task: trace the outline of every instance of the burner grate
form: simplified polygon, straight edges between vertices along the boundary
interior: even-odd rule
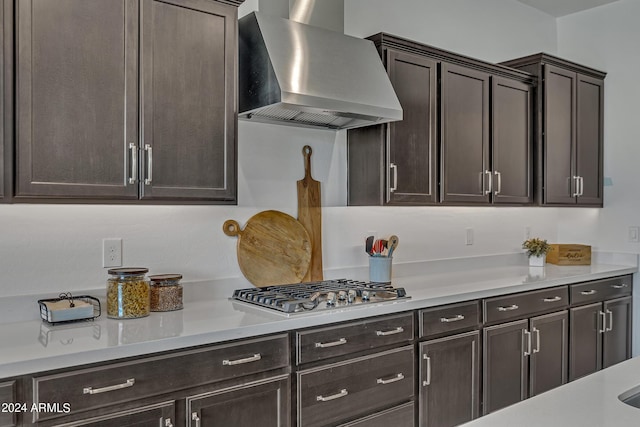
[[[293,313],[314,310],[347,307],[369,303],[388,301],[407,298],[404,288],[394,288],[390,284],[358,281],[345,279],[337,279],[313,282],[255,288],[242,289],[234,291],[233,299],[287,313]]]

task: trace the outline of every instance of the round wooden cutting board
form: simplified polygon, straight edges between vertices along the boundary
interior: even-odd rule
[[[246,278],[257,287],[296,283],[300,283],[308,272],[311,260],[311,243],[309,235],[302,224],[290,215],[279,211],[270,210],[259,213],[250,218],[243,230],[235,220],[227,220],[223,225],[223,231],[227,236],[238,236],[237,253],[239,267]]]

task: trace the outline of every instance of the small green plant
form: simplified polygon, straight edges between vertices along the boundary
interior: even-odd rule
[[[550,251],[551,247],[547,242],[548,241],[538,238],[530,238],[532,239],[525,240],[522,245],[522,248],[527,250],[527,254],[529,257],[534,256],[542,256],[546,254]]]

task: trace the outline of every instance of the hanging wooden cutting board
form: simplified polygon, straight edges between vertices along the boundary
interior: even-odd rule
[[[305,145],[302,151],[304,159],[305,177],[301,180],[297,181],[298,203],[298,219],[310,236],[311,242],[311,258],[310,267],[308,272],[303,279],[303,281],[318,281],[323,280],[322,251],[321,208],[320,187],[320,183],[312,178],[311,173],[311,158],[312,150],[310,146]]]
[[[311,241],[309,235],[302,224],[290,215],[279,211],[270,210],[259,213],[250,218],[243,230],[235,220],[227,220],[223,225],[223,231],[227,236],[238,236],[237,250],[238,264],[245,277],[253,284],[258,287],[296,283],[300,283],[308,272],[311,258]]]

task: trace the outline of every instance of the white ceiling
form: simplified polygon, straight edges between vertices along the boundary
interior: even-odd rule
[[[614,2],[619,0],[517,0],[523,3],[556,17],[560,17],[607,4]]]

